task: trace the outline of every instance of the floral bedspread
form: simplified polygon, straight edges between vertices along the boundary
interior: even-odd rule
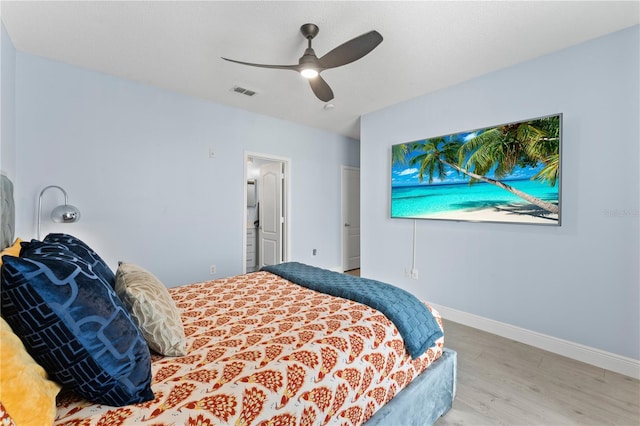
[[[444,342],[441,338],[420,357],[414,360],[407,354],[396,327],[379,311],[355,302],[306,289],[268,272],[254,273],[168,289],[181,312],[188,341],[188,354],[183,357],[152,356],[153,390],[156,398],[152,401],[119,408],[89,403],[70,393],[59,395],[56,425],[117,425],[126,424],[159,425],[360,425],[441,355]],[[441,327],[442,323],[439,313],[432,311]]]

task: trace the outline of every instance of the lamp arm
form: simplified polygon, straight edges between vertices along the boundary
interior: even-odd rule
[[[52,188],[56,188],[63,192],[65,205],[69,204],[68,203],[68,197],[66,191],[62,187],[55,185],[49,185],[42,189],[39,195],[38,200],[38,204],[37,227],[37,239],[40,240],[41,208],[42,201],[42,197],[46,190]]]

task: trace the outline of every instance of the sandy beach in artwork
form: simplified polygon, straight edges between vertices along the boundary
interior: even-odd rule
[[[422,215],[418,215],[415,217],[431,219],[442,219],[466,221],[481,221],[502,222],[556,225],[558,224],[558,215],[549,212],[531,204],[521,204],[513,203],[507,205],[485,208],[460,210]]]

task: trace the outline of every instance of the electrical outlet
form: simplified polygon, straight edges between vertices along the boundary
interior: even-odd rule
[[[315,256],[317,255],[317,249],[314,248],[312,251],[312,255]]]
[[[415,280],[419,279],[419,274],[417,269],[415,268],[414,268],[410,270],[410,278]]]
[[[208,152],[209,154],[209,158],[215,158],[215,149],[212,147],[210,147]]]
[[[216,265],[211,265],[210,268],[210,275],[215,275],[216,273]]]

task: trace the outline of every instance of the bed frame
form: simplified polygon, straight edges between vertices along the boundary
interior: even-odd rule
[[[430,365],[428,369],[416,378],[390,401],[376,412],[364,425],[373,426],[401,425],[405,426],[416,425],[432,425],[451,408],[456,391],[457,354],[452,350],[444,348],[441,357]],[[13,194],[13,185],[6,175],[0,175],[0,217],[2,222],[0,240],[0,250],[10,246],[14,240],[15,209]]]
[[[365,424],[366,426],[377,425],[381,426],[398,425],[431,425],[448,412],[452,405],[456,390],[457,352],[444,347],[441,357],[430,365],[427,370],[417,377],[405,388],[401,391],[390,401],[376,412]]]

